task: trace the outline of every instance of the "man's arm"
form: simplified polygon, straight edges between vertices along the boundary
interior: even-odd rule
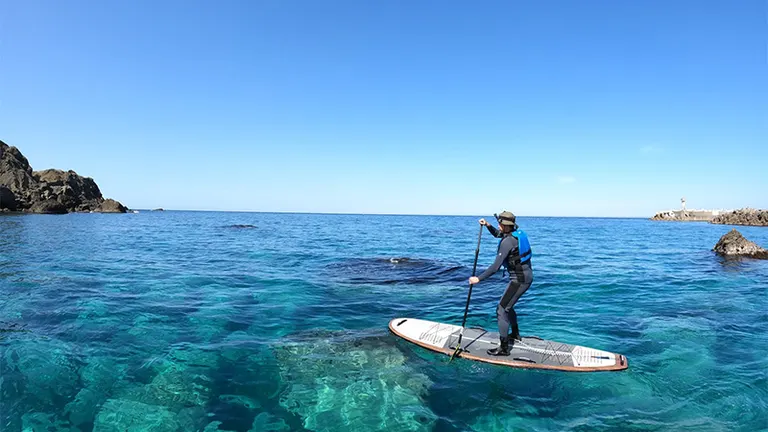
[[[485,226],[493,237],[497,238],[501,237],[501,232],[496,228],[489,224],[486,224]]]
[[[510,252],[517,246],[517,240],[514,236],[509,236],[503,240],[499,248],[499,250],[495,260],[493,264],[480,275],[477,277],[481,281],[489,277],[497,272]]]

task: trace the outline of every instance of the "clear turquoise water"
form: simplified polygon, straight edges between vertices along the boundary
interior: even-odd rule
[[[165,212],[122,215],[1,216],[0,225],[0,431],[10,431],[348,430],[528,430],[641,430],[752,431],[768,428],[768,261],[733,261],[717,258],[710,249],[730,227],[698,223],[679,224],[630,219],[519,218],[534,247],[535,283],[517,306],[522,333],[626,354],[631,362],[628,371],[584,374],[511,369],[439,356],[395,338],[386,331],[389,319],[403,315],[460,324],[476,242],[477,217],[442,217]],[[499,274],[474,289],[468,325],[494,328],[494,307],[505,286]],[[497,243],[485,233],[479,269],[491,263]],[[768,246],[767,228],[737,227],[749,239]],[[395,256],[413,260],[398,265],[389,262]]]

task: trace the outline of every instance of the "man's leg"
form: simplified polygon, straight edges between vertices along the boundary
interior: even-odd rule
[[[509,322],[511,323],[512,332],[511,337],[513,341],[520,340],[520,334],[519,329],[516,312],[515,313],[514,307],[511,307],[508,314],[509,318]]]
[[[507,321],[511,324],[512,330],[512,340],[520,340],[520,335],[517,317],[514,306],[520,298],[532,284],[532,273],[526,268],[522,276],[510,282],[510,288],[513,282],[517,283],[516,289],[507,297],[510,292],[509,288],[503,297],[500,306],[504,305],[504,310],[506,311],[508,316]]]
[[[511,279],[508,286],[497,307],[496,314],[500,340],[500,346],[497,348],[487,350],[488,354],[496,356],[509,354],[508,345],[508,339],[511,319],[510,312],[511,306],[505,307],[510,303],[510,299],[514,298],[516,293],[521,286],[516,279]],[[516,318],[514,322],[516,323]]]

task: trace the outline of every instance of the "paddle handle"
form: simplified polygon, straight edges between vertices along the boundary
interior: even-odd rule
[[[475,276],[476,272],[477,265],[480,248],[482,232],[483,232],[483,225],[481,225],[480,228],[477,245],[475,253],[472,276]]]
[[[467,316],[472,292],[473,284],[470,284],[467,298],[466,302],[464,315],[462,323],[462,331],[459,337],[459,344],[461,343],[461,339],[463,335],[463,329],[466,323]],[[476,272],[477,265],[483,229],[483,225],[480,225],[480,229],[478,237],[477,247],[476,248],[473,267],[472,276],[475,276]]]

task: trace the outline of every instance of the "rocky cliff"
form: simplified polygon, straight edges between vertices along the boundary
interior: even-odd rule
[[[118,202],[111,199],[104,199],[97,185],[92,178],[80,176],[76,172],[51,169],[40,171],[33,171],[28,161],[18,149],[0,141],[0,211],[18,211],[38,213],[98,212],[125,213],[128,209]]]

